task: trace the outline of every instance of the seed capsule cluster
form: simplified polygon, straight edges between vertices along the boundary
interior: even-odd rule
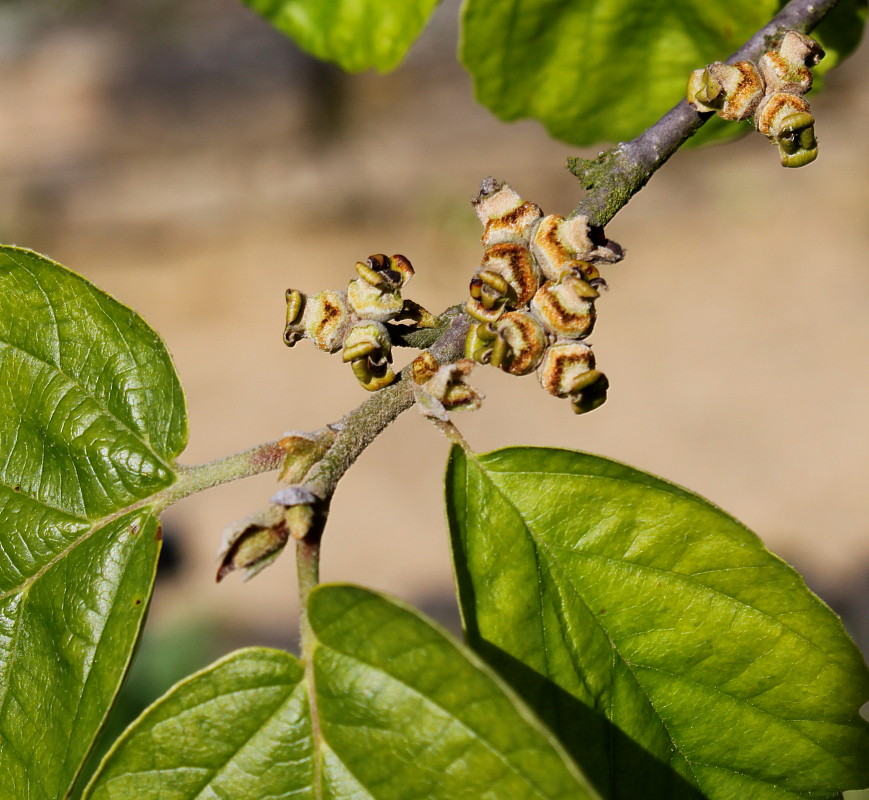
[[[467,332],[465,356],[481,364],[491,364],[513,375],[526,375],[536,370],[542,386],[554,396],[569,398],[576,413],[585,413],[605,402],[608,379],[596,368],[591,348],[582,341],[591,334],[596,319],[595,302],[605,284],[598,266],[620,261],[624,253],[617,243],[607,240],[600,229],[592,229],[583,216],[544,215],[538,206],[522,199],[510,186],[487,178],[473,206],[485,228],[482,237],[485,250],[480,267],[472,279],[466,310],[476,321]]]
[[[433,318],[420,305],[401,298],[401,290],[415,273],[410,261],[405,256],[376,254],[355,265],[358,277],[350,282],[346,291],[326,290],[309,297],[294,288],[286,291],[287,312],[283,338],[286,345],[291,347],[302,338],[308,338],[321,350],[331,353],[341,350],[343,362],[348,362],[361,385],[369,391],[375,391],[392,383],[396,379],[392,367],[392,345],[385,322],[398,319],[411,319],[423,327],[433,324]]]
[[[812,87],[812,69],[824,56],[823,48],[814,40],[792,29],[785,33],[775,48],[763,54],[757,62],[742,61],[732,65],[716,62],[693,72],[688,81],[687,102],[700,112],[716,112],[725,120],[751,119],[757,130],[778,146],[782,165],[788,167],[798,167],[813,162],[817,156],[818,147],[814,132],[814,118],[804,96]]]

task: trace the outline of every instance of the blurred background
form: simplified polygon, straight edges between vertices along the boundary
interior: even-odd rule
[[[182,462],[201,463],[296,430],[316,429],[366,399],[347,366],[304,343],[289,351],[281,342],[285,289],[344,288],[356,261],[376,252],[405,253],[418,271],[406,294],[436,312],[462,299],[481,254],[479,225],[469,203],[483,177],[494,174],[551,213],[572,210],[582,193],[563,165],[568,155],[592,155],[550,140],[535,122],[503,124],[474,103],[472,85],[455,60],[458,0],[445,1],[402,68],[390,75],[348,76],[310,59],[235,0],[0,1],[0,239],[35,249],[69,266],[138,311],[163,337],[174,357],[189,403],[190,443]],[[773,147],[757,134],[725,147],[680,152],[606,229],[629,253],[610,272],[593,339],[598,362],[611,381],[610,401],[594,414],[575,418],[567,403],[545,395],[532,377],[518,379],[480,368],[473,378],[489,397],[482,411],[455,419],[472,445],[482,451],[513,444],[566,446],[616,458],[693,489],[734,514],[805,574],[811,586],[840,613],[863,649],[869,648],[869,413],[869,219],[869,93],[864,84],[869,58],[865,47],[827,79],[827,90],[813,100],[822,155],[808,169],[783,170]],[[133,707],[151,699],[174,679],[238,645],[264,644],[295,648],[295,576],[291,553],[248,584],[233,575],[217,586],[215,554],[223,526],[264,505],[276,485],[269,474],[192,497],[168,511],[161,575],[131,689]],[[358,582],[400,596],[458,630],[440,483],[448,446],[432,426],[411,410],[366,452],[338,489],[324,546],[323,579]]]

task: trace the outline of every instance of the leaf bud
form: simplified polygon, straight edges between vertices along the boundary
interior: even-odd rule
[[[396,377],[390,366],[392,359],[390,337],[384,325],[375,321],[365,320],[355,324],[345,338],[342,358],[345,363],[350,362],[353,371],[362,386],[369,391],[376,391],[392,383]]]
[[[237,570],[245,570],[244,580],[248,580],[274,561],[283,549],[290,535],[282,509],[272,506],[264,511],[260,511],[225,528],[218,556],[221,562],[215,579],[219,582],[231,572]]]
[[[556,281],[547,281],[537,292],[531,302],[531,310],[543,324],[544,328],[555,336],[573,339],[584,338],[591,334],[596,317],[593,299],[599,295],[590,284],[570,272],[566,272]]]
[[[279,489],[269,500],[283,510],[285,523],[289,535],[298,541],[308,538],[312,533],[319,534],[322,525],[325,521],[325,515],[322,510],[324,505],[314,493],[305,487],[295,485]]]
[[[794,30],[790,30],[785,33],[777,47],[763,54],[758,62],[758,68],[766,84],[768,93],[783,92],[803,95],[811,89],[813,80],[812,69],[825,55],[822,46],[813,39]]]
[[[430,353],[425,352],[418,356],[411,368],[415,383],[414,395],[423,414],[444,421],[448,420],[448,410],[476,410],[482,403],[483,395],[465,382],[475,365],[475,361],[463,359],[441,366]]]
[[[341,348],[353,318],[345,293],[333,290],[327,290],[310,297],[304,305],[302,322],[306,336],[311,339],[318,348],[332,354]]]
[[[306,298],[299,290],[287,289],[285,294],[287,307],[286,312],[286,319],[283,337],[284,343],[289,347],[295,346],[293,345],[305,336],[303,320],[303,314]]]

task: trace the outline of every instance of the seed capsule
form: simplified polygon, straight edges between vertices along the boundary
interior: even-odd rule
[[[526,375],[533,371],[539,364],[548,343],[545,332],[541,324],[530,313],[519,311],[513,311],[502,316],[495,324],[496,337],[494,340],[490,360],[491,364],[513,375]]]
[[[503,184],[491,194],[480,194],[473,203],[477,214],[484,226],[482,241],[486,247],[502,243],[510,242],[520,244],[527,244],[534,227],[544,214],[536,204],[525,201],[508,184]]]
[[[491,270],[483,270],[473,277],[469,287],[470,297],[466,304],[466,309],[469,315],[482,322],[492,322],[499,318],[508,304],[515,305],[516,301],[516,295],[506,278],[499,273]]]
[[[597,291],[585,281],[568,272],[563,274],[557,281],[547,281],[537,292],[531,302],[531,310],[543,324],[544,328],[557,337],[576,339],[587,337],[592,331],[596,317],[593,300],[597,295]]]
[[[362,386],[369,391],[375,391],[391,384],[395,380],[395,375],[390,366],[392,361],[391,342],[386,328],[380,322],[365,320],[354,325],[345,338],[342,358],[345,363],[350,362],[353,371]]]
[[[723,103],[724,99],[722,86],[711,74],[708,67],[695,70],[690,74],[686,92],[686,99],[689,105],[699,112],[710,112],[717,111]]]
[[[537,228],[531,241],[531,250],[544,277],[549,280],[554,280],[558,278],[563,270],[566,263],[574,259],[578,251],[568,249],[559,234],[559,228],[565,220],[561,215],[550,215],[543,218]],[[589,242],[585,249],[584,255],[588,255],[591,249]]]
[[[350,282],[348,289],[349,302],[355,313],[361,318],[383,322],[393,319],[401,313],[404,304],[399,291],[410,279],[415,272],[408,258],[398,254],[389,257],[383,254],[376,254],[368,258],[366,262],[357,262],[355,268],[360,277]]]
[[[481,266],[481,270],[497,273],[505,279],[514,292],[506,299],[509,307],[519,307],[527,305],[540,285],[540,272],[529,250],[524,246],[513,243],[501,243],[488,248],[484,254]]]
[[[814,120],[808,102],[800,96],[779,92],[768,96],[758,110],[755,120],[758,130],[778,145],[782,165],[788,167],[798,167],[810,163],[817,158],[818,148],[814,132]]]
[[[353,318],[345,293],[333,290],[327,290],[310,297],[304,305],[302,320],[305,335],[312,340],[319,349],[332,353],[340,349]]]
[[[590,347],[582,342],[557,342],[548,349],[538,372],[538,377],[544,389],[557,397],[569,397],[575,413],[584,413],[598,407],[605,401],[608,382],[604,374],[595,369],[595,359]]]
[[[722,99],[717,110],[719,116],[726,120],[741,120],[751,117],[764,95],[764,85],[762,77],[752,62],[742,61],[732,65],[716,62],[707,67],[709,73],[722,89]]]
[[[812,67],[816,66],[824,56],[824,50],[818,42],[796,31],[792,30],[786,32],[777,48],[762,55],[758,62],[758,68],[766,84],[768,93],[783,92],[802,95],[810,90],[813,82]]]

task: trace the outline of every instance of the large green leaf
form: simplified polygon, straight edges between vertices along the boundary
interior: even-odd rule
[[[466,0],[463,12],[460,57],[474,79],[477,99],[504,120],[530,117],[541,121],[553,137],[578,145],[633,138],[684,97],[687,77],[693,69],[728,57],[770,19],[783,4],[782,0],[732,0],[724,4],[705,0],[473,0]],[[863,28],[865,0],[848,0],[819,31],[819,37],[828,49],[827,67],[855,48]],[[744,131],[734,123],[726,129],[720,124],[713,137],[736,136]]]
[[[113,699],[132,654],[151,591],[159,548],[159,523],[146,501],[175,480],[172,462],[186,442],[184,401],[171,361],[158,337],[137,315],[65,268],[26,249],[0,246],[0,784],[13,798],[56,799],[70,786]]]
[[[241,0],[295,41],[303,49],[320,59],[333,62],[349,72],[359,72],[372,68],[385,72],[395,68],[402,60],[410,47],[422,31],[432,12],[440,0]]]
[[[578,800],[598,798],[542,727],[482,663],[411,609],[362,588],[336,585],[316,588],[309,603],[309,619],[316,639],[308,669],[291,654],[261,649],[241,650],[176,686],[133,724],[106,759],[85,795],[89,800],[191,800],[204,797],[349,798],[388,800],[523,800]]]
[[[550,725],[604,797],[658,800],[688,798],[775,800],[831,796],[843,789],[869,785],[869,733],[857,710],[869,697],[869,672],[837,617],[810,592],[798,574],[766,550],[754,534],[702,498],[634,469],[592,456],[564,450],[514,448],[474,458],[454,448],[447,474],[447,499],[462,612],[469,642]]]

